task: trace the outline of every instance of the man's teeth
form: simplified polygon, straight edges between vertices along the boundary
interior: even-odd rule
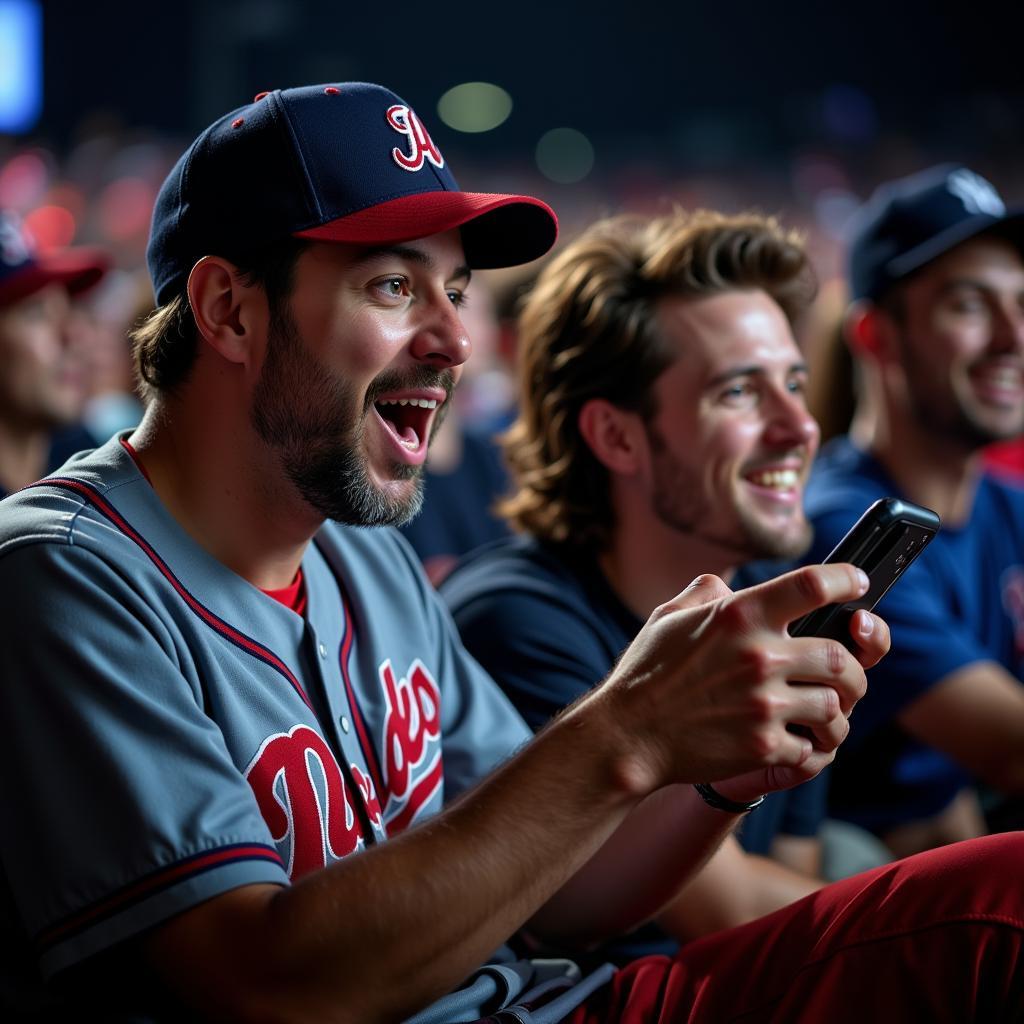
[[[429,409],[435,409],[439,403],[436,400],[411,398],[413,399],[403,399],[381,400],[377,403],[382,406],[396,405],[403,406],[414,406]]]
[[[772,471],[764,471],[751,474],[748,478],[753,483],[759,486],[781,489],[792,489],[798,485],[800,478],[799,472],[795,470],[776,470]]]
[[[1022,382],[1022,376],[1019,370],[1012,368],[992,368],[980,372],[978,376],[988,381],[997,386],[1008,388],[1013,388],[1020,387]]]

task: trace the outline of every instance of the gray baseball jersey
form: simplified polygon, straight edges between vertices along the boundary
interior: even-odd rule
[[[4,886],[12,899],[0,919],[11,943],[32,942],[47,977],[216,894],[250,882],[283,884],[410,826],[465,789],[529,737],[529,730],[480,667],[462,649],[449,619],[406,544],[394,531],[323,527],[302,560],[308,607],[304,619],[234,574],[199,547],[172,518],[116,438],[0,504],[0,621],[3,629],[0,713],[8,737],[0,788],[5,824],[0,836]]]

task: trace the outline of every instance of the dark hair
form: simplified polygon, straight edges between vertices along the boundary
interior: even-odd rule
[[[591,451],[577,428],[580,410],[591,398],[600,397],[649,418],[657,412],[650,387],[676,357],[656,331],[656,304],[668,296],[706,296],[741,289],[762,289],[778,303],[791,323],[811,303],[817,286],[800,237],[783,231],[775,220],[754,214],[728,216],[708,211],[678,212],[654,219],[626,216],[600,221],[564,250],[543,270],[523,306],[519,323],[520,413],[503,440],[517,491],[498,508],[514,527],[551,541],[601,549],[608,545],[614,524],[607,470]]]
[[[169,394],[186,381],[194,364],[198,348],[198,333],[186,290],[150,314],[130,331],[138,391],[146,403],[161,394]],[[258,285],[265,291],[272,318],[280,316],[292,289],[295,265],[309,243],[304,240],[289,238],[268,247],[255,255],[231,260],[240,279],[247,285]]]

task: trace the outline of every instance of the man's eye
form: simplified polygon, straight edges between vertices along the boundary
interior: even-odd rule
[[[464,308],[467,303],[467,297],[463,291],[456,289],[448,289],[447,295],[452,305],[459,309]]]
[[[802,378],[793,378],[788,382],[787,387],[791,393],[802,394],[806,392],[807,386],[807,381]]]
[[[735,403],[745,401],[754,396],[755,392],[754,388],[746,382],[731,385],[722,392],[721,398],[728,403]]]
[[[962,294],[950,296],[949,307],[954,313],[969,315],[985,312],[987,309],[987,305],[981,296],[971,293],[960,293]]]
[[[382,279],[376,283],[376,287],[386,294],[389,298],[401,298],[406,297],[409,293],[408,282],[403,276],[394,276]]]

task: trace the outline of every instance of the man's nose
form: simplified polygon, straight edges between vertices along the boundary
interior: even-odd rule
[[[771,443],[783,445],[814,445],[819,435],[818,424],[807,408],[802,394],[786,390],[778,393],[774,399],[765,439]]]
[[[446,296],[433,305],[417,331],[411,346],[411,353],[416,360],[436,368],[454,368],[467,360],[472,350],[471,342],[455,307]]]
[[[996,314],[993,335],[994,346],[1001,352],[1012,353],[1018,355],[1024,354],[1024,309],[1015,303],[1011,307],[1000,308]]]

